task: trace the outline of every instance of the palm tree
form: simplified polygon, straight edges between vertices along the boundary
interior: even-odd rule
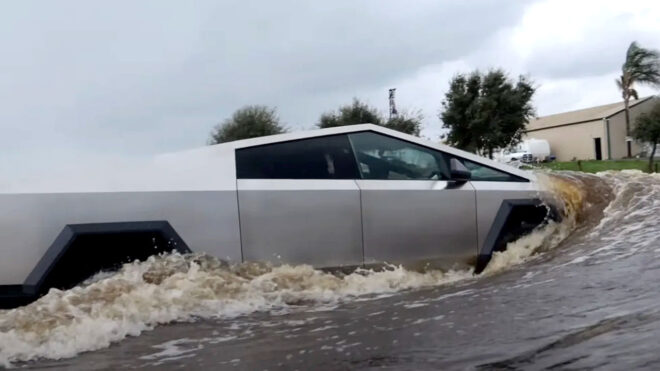
[[[622,76],[615,81],[621,91],[624,102],[626,126],[626,132],[628,136],[631,134],[630,126],[629,103],[630,98],[639,99],[637,91],[633,88],[635,83],[648,84],[654,86],[660,86],[660,53],[656,50],[641,48],[637,42],[633,41],[628,48],[626,55],[626,59],[622,67]]]

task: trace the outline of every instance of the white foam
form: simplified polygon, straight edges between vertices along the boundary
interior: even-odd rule
[[[545,226],[515,241],[508,244],[506,250],[494,253],[483,274],[488,275],[496,273],[511,267],[525,262],[536,253],[540,247],[551,248],[558,245],[570,232],[573,229],[567,224],[550,222]]]
[[[169,341],[152,347],[161,351],[140,357],[140,359],[147,360],[173,360],[180,359],[198,350],[203,349],[203,345],[199,341],[186,338]]]
[[[175,254],[150,258],[147,262],[127,264],[115,275],[90,282],[88,286],[79,286],[67,291],[53,290],[33,304],[0,314],[0,365],[8,366],[11,362],[32,360],[40,357],[57,359],[75,356],[79,352],[103,348],[128,336],[135,336],[158,325],[175,321],[189,321],[197,317],[208,318],[228,318],[250,313],[284,307],[290,304],[311,303],[328,304],[340,302],[360,295],[384,293],[454,282],[472,276],[470,271],[445,273],[437,271],[422,273],[409,271],[397,266],[383,271],[361,271],[341,277],[320,271],[306,265],[269,267],[256,264],[243,264],[231,266],[206,256],[183,256]]]
[[[561,222],[551,221],[519,239],[508,244],[505,250],[501,252],[495,252],[483,273],[485,275],[490,275],[527,261],[540,249],[548,250],[555,247],[573,231],[578,223],[578,219],[583,211],[589,205],[586,201],[586,191],[584,185],[577,179],[568,177],[562,178],[546,174],[538,174],[537,178],[544,192],[543,196],[551,198],[546,202],[551,202],[560,209],[562,218]]]

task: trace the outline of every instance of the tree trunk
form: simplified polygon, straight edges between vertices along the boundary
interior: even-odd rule
[[[489,159],[491,159],[492,161],[493,157],[493,148],[489,147],[488,149],[488,153]]]
[[[654,157],[656,150],[657,144],[655,141],[653,144],[651,153],[649,159],[649,173],[653,173],[654,170],[653,165]]]
[[[624,99],[625,114],[626,130],[626,135],[629,136],[631,135],[630,126],[629,107],[629,96],[625,96]]]

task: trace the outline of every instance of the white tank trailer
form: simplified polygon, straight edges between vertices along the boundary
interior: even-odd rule
[[[551,161],[551,154],[549,142],[547,140],[541,139],[530,138],[523,141],[513,148],[501,150],[496,158],[500,161],[505,163],[517,161],[527,163]]]

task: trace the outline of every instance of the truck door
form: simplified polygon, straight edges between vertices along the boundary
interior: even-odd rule
[[[236,150],[238,200],[243,261],[263,261],[312,264],[321,267],[333,267],[347,265],[361,265],[363,261],[360,198],[360,193],[355,180],[358,176],[355,161],[346,135],[335,135],[249,147]]]
[[[361,178],[358,183],[361,193],[365,264],[383,261],[398,263],[430,263],[444,266],[459,262],[469,263],[476,256],[477,244],[475,191],[469,181],[459,186],[451,186],[446,163],[441,152],[400,139],[373,132],[348,134],[356,157]]]

